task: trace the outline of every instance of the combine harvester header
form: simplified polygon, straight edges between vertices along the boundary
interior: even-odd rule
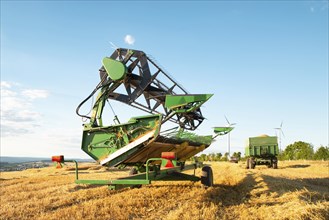
[[[90,122],[84,124],[81,149],[103,166],[113,167],[132,166],[131,176],[114,180],[78,180],[78,164],[76,162],[76,183],[89,184],[107,184],[112,190],[128,186],[140,186],[140,184],[150,184],[151,180],[184,179],[195,181],[201,180],[204,185],[211,186],[213,181],[211,168],[198,162],[185,166],[185,161],[210,146],[215,137],[230,132],[230,128],[215,128],[216,135],[200,136],[184,130],[192,131],[200,126],[204,119],[200,108],[213,94],[190,94],[176,82],[142,51],[119,48],[109,57],[105,57],[102,61],[102,66],[99,71],[100,77],[100,82],[92,92],[77,108],[76,113]],[[115,114],[114,119],[115,125],[104,125],[102,118],[104,106],[110,100],[115,100],[147,112],[150,115],[133,117],[127,123],[121,123]],[[81,115],[79,109],[91,98],[98,93],[90,115]],[[187,169],[195,169],[202,166],[203,172],[201,178],[180,172]],[[167,122],[177,123],[177,127],[161,132],[161,126]],[[64,157],[53,157],[55,162],[65,162]]]

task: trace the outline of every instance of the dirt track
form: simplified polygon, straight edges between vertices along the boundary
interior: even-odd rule
[[[297,161],[295,162],[280,162],[278,170],[270,169],[264,166],[259,166],[252,170],[246,170],[243,163],[236,164],[221,162],[212,164],[215,182],[214,187],[203,189],[200,183],[186,182],[155,182],[151,185],[145,186],[139,189],[125,189],[117,191],[109,191],[106,186],[98,187],[74,185],[74,172],[69,169],[56,169],[52,168],[34,169],[17,172],[9,172],[1,173],[1,198],[0,219],[7,219],[134,219],[263,219],[267,218],[274,219],[329,219],[329,162],[319,162]],[[89,165],[82,171],[81,178],[89,177],[103,179],[125,175],[127,171],[117,172]]]

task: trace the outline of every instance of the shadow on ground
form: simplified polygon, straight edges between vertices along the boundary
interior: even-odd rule
[[[249,174],[251,173],[247,174],[245,178],[237,184],[235,185],[228,185],[216,184],[212,187],[208,189],[204,196],[204,201],[213,202],[221,204],[223,206],[228,206],[237,205],[241,204],[250,199],[251,195],[250,194],[251,191],[256,188],[258,183],[255,179],[255,174]]]
[[[297,165],[291,165],[283,167],[282,168],[282,169],[289,168],[306,168],[311,166],[309,165],[295,164]]]
[[[329,178],[302,178],[290,179],[282,177],[274,177],[266,175],[261,175],[261,176],[271,192],[277,192],[279,196],[280,196],[288,192],[304,191],[306,193],[301,193],[300,199],[305,200],[309,202],[315,203],[318,201],[322,201],[324,200],[329,201]]]

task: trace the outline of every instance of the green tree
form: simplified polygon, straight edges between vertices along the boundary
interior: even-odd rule
[[[208,156],[208,160],[211,161],[215,161],[216,156],[215,153],[210,153]]]
[[[290,159],[285,156],[285,151],[280,151],[277,157],[279,159],[277,160],[281,160]]]
[[[239,161],[241,158],[241,152],[234,152],[232,156],[237,158]]]
[[[221,157],[221,161],[228,161],[228,157],[229,153],[227,152]]]
[[[316,160],[329,160],[329,148],[327,147],[321,146],[315,153],[313,158]]]
[[[314,154],[314,150],[312,145],[308,143],[300,141],[299,141],[292,144],[288,145],[284,151],[284,158],[287,159],[293,160],[304,159],[312,159]]]
[[[222,156],[222,154],[220,153],[216,153],[216,161],[220,161],[220,160]]]
[[[201,162],[206,161],[207,157],[207,155],[205,154],[201,154],[199,157],[199,161]]]

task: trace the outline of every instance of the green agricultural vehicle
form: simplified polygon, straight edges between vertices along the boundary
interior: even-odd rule
[[[262,136],[248,138],[246,142],[245,153],[246,158],[247,156],[246,168],[249,169],[254,169],[256,165],[266,165],[270,168],[278,169],[278,162],[277,155],[279,154],[278,141],[276,136],[260,135]]]
[[[209,186],[213,185],[213,179],[211,167],[204,165],[200,162],[184,163],[189,159],[210,146],[216,136],[226,134],[231,131],[230,128],[222,128],[218,127],[214,128],[215,135],[202,136],[187,131],[194,131],[205,120],[200,108],[207,100],[211,98],[212,94],[189,94],[181,85],[176,82],[142,51],[122,48],[117,48],[111,56],[103,58],[101,68],[99,69],[100,81],[96,87],[91,93],[76,109],[76,113],[84,119],[81,149],[102,166],[119,168],[130,167],[131,171],[128,177],[116,179],[99,180],[79,179],[78,170],[78,165],[74,160],[76,167],[76,184],[91,184],[108,185],[110,189],[119,189],[125,187],[138,187],[156,180],[166,181],[179,180],[201,181],[202,185]],[[110,105],[109,100],[117,101],[146,112],[146,116],[135,116],[125,123],[121,123]],[[103,111],[107,103],[112,110],[115,124],[105,125],[103,118]],[[93,105],[88,115],[80,114],[80,108],[89,100],[94,100]],[[202,168],[202,177],[184,174],[184,170]],[[54,156],[52,160],[60,164],[68,161],[62,155]],[[169,121],[177,127],[161,129],[164,124],[168,125]]]

